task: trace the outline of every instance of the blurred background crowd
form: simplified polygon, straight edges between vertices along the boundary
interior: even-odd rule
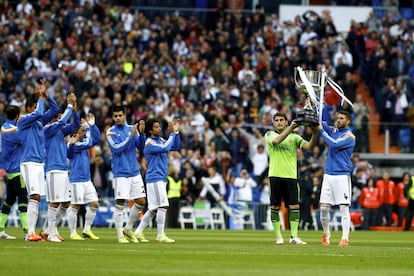
[[[386,10],[378,16],[373,10],[364,23],[350,19],[349,32],[341,33],[336,32],[335,21],[328,9],[319,14],[311,10],[280,23],[277,12],[267,12],[265,7],[259,5],[250,13],[243,12],[244,1],[178,1],[183,11],[177,12],[136,8],[142,1],[59,1],[49,0],[23,1],[0,1],[0,124],[5,120],[4,108],[9,104],[23,106],[27,95],[33,93],[35,81],[41,78],[47,80],[48,92],[64,107],[67,93],[75,93],[79,100],[78,111],[84,116],[91,112],[96,115],[96,122],[103,134],[112,123],[111,106],[122,105],[127,107],[128,124],[155,117],[165,123],[175,117],[182,120],[182,151],[170,154],[170,177],[182,183],[180,204],[191,204],[203,197],[201,177],[207,177],[213,184],[224,183],[224,189],[217,189],[228,203],[246,201],[251,205],[269,204],[267,172],[268,163],[263,136],[266,131],[272,128],[272,115],[279,111],[286,113],[289,119],[294,119],[297,111],[305,105],[305,95],[297,90],[293,78],[294,67],[320,71],[324,65],[330,78],[336,80],[355,107],[340,103],[340,98],[328,88],[326,94],[323,120],[332,121],[335,110],[346,109],[353,114],[352,127],[358,136],[356,152],[370,152],[369,130],[369,114],[377,112],[380,116],[380,133],[390,128],[391,144],[411,153],[414,148],[410,134],[414,126],[414,62],[414,24],[397,9]],[[327,148],[321,139],[312,152],[298,151],[302,202],[302,227],[313,225],[311,211],[318,208],[319,192]],[[91,166],[92,178],[101,199],[112,198],[111,178],[111,153],[103,138],[102,143],[91,151]],[[355,156],[353,209],[362,209],[359,196],[368,182],[387,178],[376,174],[375,167]],[[356,90],[361,81],[376,105],[370,107]],[[388,211],[387,216],[378,215],[373,225],[391,224]],[[206,8],[214,8],[214,12],[199,13],[186,8],[196,8],[196,2]],[[234,185],[240,179],[253,179],[247,188]],[[303,127],[297,130],[307,140],[311,134],[311,129]],[[372,5],[371,1],[351,1],[355,5]],[[392,205],[397,215],[399,207],[395,198]],[[384,1],[383,5],[394,6],[394,1]],[[404,145],[400,135],[405,130]],[[153,6],[162,1],[151,1]],[[377,209],[383,211],[381,202]]]

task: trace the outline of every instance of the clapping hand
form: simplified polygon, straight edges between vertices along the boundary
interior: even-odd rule
[[[68,104],[72,105],[74,110],[76,109],[76,102],[77,98],[76,98],[75,94],[71,93],[67,96],[67,104],[70,105]]]
[[[138,129],[139,133],[142,134],[144,133],[145,129],[145,122],[144,120],[140,120],[139,122]]]
[[[74,135],[70,137],[70,145],[72,145],[76,143],[80,140],[80,137],[78,133],[75,133]]]
[[[35,89],[35,93],[38,98],[47,98],[46,86],[44,81],[42,80],[41,79],[41,84],[36,84]]]
[[[180,131],[181,124],[181,120],[179,119],[174,119],[172,123],[172,127],[174,132],[176,132],[176,133]]]

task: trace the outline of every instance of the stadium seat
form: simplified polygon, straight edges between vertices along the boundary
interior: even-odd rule
[[[242,211],[243,217],[243,226],[244,226],[246,230],[246,228],[250,228],[254,230],[256,229],[255,221],[254,212],[253,210],[247,209]]]
[[[184,206],[180,208],[179,213],[179,219],[178,219],[182,230],[186,228],[186,224],[191,224],[193,228],[193,229],[197,229],[196,218],[195,211],[193,207],[189,206]]]
[[[402,17],[407,20],[412,20],[414,18],[413,9],[410,7],[403,7],[405,8],[400,8],[400,10],[399,10]]]
[[[218,207],[213,207],[215,208],[211,208],[211,228],[215,230],[217,226],[217,229],[225,229],[226,227],[225,222],[224,213],[223,209]]]
[[[410,129],[408,128],[404,128],[399,130],[399,147],[401,152],[404,153],[408,153],[410,150]]]
[[[206,230],[210,225],[211,227],[211,205],[209,201],[196,201],[194,204],[195,214],[197,227],[204,227]]]

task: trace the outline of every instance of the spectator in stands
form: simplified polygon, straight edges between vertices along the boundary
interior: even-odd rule
[[[360,197],[361,191],[367,184],[367,177],[365,168],[361,167],[360,168],[356,168],[356,171],[352,174],[351,178],[352,186],[352,193],[351,208],[357,209],[361,208],[360,207],[358,199]]]
[[[245,213],[239,211],[250,209],[251,208],[251,204],[253,200],[253,196],[252,189],[256,187],[257,185],[256,181],[252,178],[250,176],[247,170],[245,169],[240,171],[240,176],[235,177],[234,181],[233,186],[235,190],[235,199],[238,206],[237,207],[238,221],[243,221],[243,214]],[[239,225],[240,229],[242,229],[243,225]]]
[[[412,224],[412,220],[414,216],[414,191],[413,178],[411,178],[406,186],[405,185],[404,191],[406,196],[408,200],[408,206],[406,214],[406,220],[404,229],[405,231],[409,231],[411,228]]]
[[[375,11],[371,11],[368,16],[368,17],[365,22],[365,26],[367,27],[367,31],[370,32],[377,32],[379,31],[381,26],[381,22],[376,16],[374,12]]]
[[[242,168],[246,168],[248,157],[248,146],[246,140],[240,136],[240,133],[238,129],[233,129],[230,136],[229,141],[230,147],[230,151],[232,158],[234,170],[233,174],[235,175],[239,175]]]
[[[401,75],[403,76],[407,75],[409,67],[410,67],[410,61],[408,60],[407,59],[403,50],[400,46],[397,50],[396,56],[392,59],[391,58],[390,67],[390,77],[396,78]]]
[[[386,100],[386,106],[385,106],[388,118],[391,123],[389,128],[391,137],[391,146],[399,146],[399,135],[400,130],[404,127],[401,123],[407,122],[406,115],[408,107],[408,103],[410,100],[406,90],[405,91],[403,80],[399,79],[396,84],[395,89],[391,95],[388,95],[388,98]]]
[[[356,96],[353,108],[355,116],[354,117],[353,125],[356,131],[357,138],[355,150],[357,152],[369,152],[369,145],[370,147],[369,138],[369,120],[370,108],[367,103],[363,101],[361,93]]]
[[[167,227],[172,228],[178,228],[178,218],[179,214],[180,202],[182,195],[183,185],[183,181],[180,179],[178,171],[174,167],[170,166],[169,169],[169,173],[167,179],[167,194],[170,206],[167,214]]]
[[[312,182],[312,174],[313,170],[312,165],[305,157],[304,153],[302,149],[297,149],[298,173],[298,180],[300,187],[300,192],[301,200],[300,209],[301,217],[299,225],[300,229],[307,229],[313,223],[311,215],[311,206]]]
[[[377,223],[378,225],[382,225],[384,220],[384,226],[392,226],[392,218],[393,206],[395,203],[395,182],[390,179],[390,174],[387,170],[383,171],[381,179],[376,181],[376,188],[379,190],[380,206]]]
[[[215,198],[208,189],[206,185],[203,185],[203,187],[199,195],[199,196],[198,200],[202,200],[206,199],[210,201],[210,205],[211,207],[215,207],[219,206],[219,202],[223,200],[226,193],[226,185],[222,174],[218,173],[215,167],[211,166],[212,167],[208,167],[208,176],[206,180],[210,186],[211,185],[214,190],[218,193],[219,197],[218,199]]]
[[[107,158],[104,158],[104,153],[101,146],[97,145],[92,148],[91,163],[91,178],[94,185],[98,193],[98,197],[101,199],[108,197],[108,181],[106,173],[109,169],[110,171],[111,164],[109,163]]]
[[[374,178],[368,178],[366,187],[363,187],[361,193],[358,200],[360,204],[363,209],[363,223],[362,230],[369,230],[369,226],[376,226],[377,224],[378,211],[380,206],[380,202],[379,191],[375,186]]]
[[[258,143],[256,152],[250,157],[250,160],[252,164],[253,169],[252,170],[254,180],[258,183],[262,183],[263,179],[266,177],[266,173],[268,168],[268,158],[267,153],[266,153],[264,144],[259,144]]]
[[[336,67],[340,64],[339,62],[339,58],[342,58],[342,62],[351,68],[353,67],[353,58],[351,53],[349,52],[347,44],[343,42],[338,46],[338,50],[336,52],[333,57],[333,63],[334,67]]]
[[[352,69],[348,64],[344,63],[343,58],[343,57],[338,57],[337,61],[337,65],[333,64],[337,74],[336,77],[337,82],[338,81],[345,81],[346,77],[345,77],[347,73],[351,73],[352,71]]]
[[[307,42],[318,37],[317,33],[313,30],[312,26],[310,23],[306,23],[304,29],[304,33],[303,31],[300,35],[299,42],[299,47],[300,45],[303,49],[306,46]]]
[[[402,226],[403,224],[403,220],[406,216],[408,205],[409,204],[408,199],[404,191],[405,191],[406,186],[408,186],[412,178],[410,173],[406,172],[404,172],[402,176],[402,181],[397,184],[396,187],[395,193],[397,209],[398,209],[398,221],[397,226]]]
[[[213,146],[214,150],[218,152],[223,151],[228,151],[230,147],[229,139],[225,136],[223,131],[221,127],[216,127],[215,130],[215,135],[210,141],[210,145]]]

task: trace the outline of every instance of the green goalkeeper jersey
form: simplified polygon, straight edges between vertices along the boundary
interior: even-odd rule
[[[274,131],[268,131],[265,135],[265,139],[267,151],[269,156],[269,170],[268,177],[279,177],[284,178],[297,179],[297,148],[301,148],[303,146],[304,140],[300,135],[291,133],[279,144],[273,144],[272,141],[280,134]]]

